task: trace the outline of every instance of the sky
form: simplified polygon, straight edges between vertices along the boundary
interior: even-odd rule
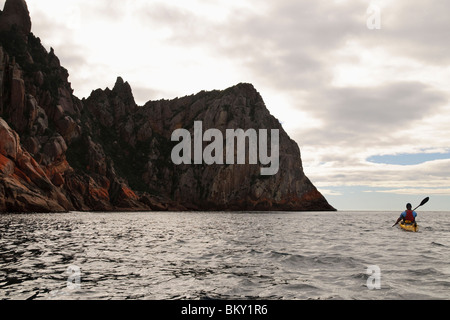
[[[431,199],[421,210],[448,211],[450,202],[450,19],[450,0],[372,0],[277,0],[185,0],[181,1],[137,0],[28,0],[28,5],[33,24],[32,31],[48,50],[53,47],[63,66],[68,69],[74,94],[80,98],[87,97],[95,88],[112,88],[118,75],[130,83],[137,103],[143,106],[147,100],[168,99],[197,93],[202,90],[224,89],[242,82],[252,83],[264,99],[266,106],[300,147],[305,174],[337,210],[382,210],[403,211],[407,202],[415,206],[428,195]]]

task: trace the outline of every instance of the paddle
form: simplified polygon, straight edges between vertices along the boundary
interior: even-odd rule
[[[429,197],[425,197],[427,198],[423,199],[419,206],[416,207],[413,211],[414,211],[421,206],[422,206],[428,202],[429,201]]]
[[[428,202],[429,201],[429,197],[425,197],[427,198],[423,199],[419,206],[418,205],[415,209],[411,210],[414,211],[418,208],[422,206]],[[400,217],[397,221],[392,227],[396,226],[399,222],[400,221]]]

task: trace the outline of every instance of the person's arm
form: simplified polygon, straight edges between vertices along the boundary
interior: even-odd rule
[[[403,212],[397,220],[395,224],[394,225],[394,226],[398,224],[403,218],[404,220],[404,216],[405,212]]]

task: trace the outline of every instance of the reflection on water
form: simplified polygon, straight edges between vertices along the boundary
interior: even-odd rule
[[[377,219],[371,223],[364,220],[365,214],[356,212],[296,213],[73,213],[63,214],[0,215],[0,299],[7,299],[427,299],[450,299],[450,223],[437,223],[441,213],[421,213],[421,232],[409,233],[391,227],[398,213],[376,213]],[[368,290],[366,268],[373,265],[379,266],[381,273],[381,290]]]

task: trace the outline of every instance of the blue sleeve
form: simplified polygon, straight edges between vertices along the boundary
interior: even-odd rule
[[[414,218],[418,217],[417,216],[417,214],[414,210],[413,213]]]
[[[405,218],[406,216],[406,211],[405,211],[401,213],[400,217],[401,217]]]

